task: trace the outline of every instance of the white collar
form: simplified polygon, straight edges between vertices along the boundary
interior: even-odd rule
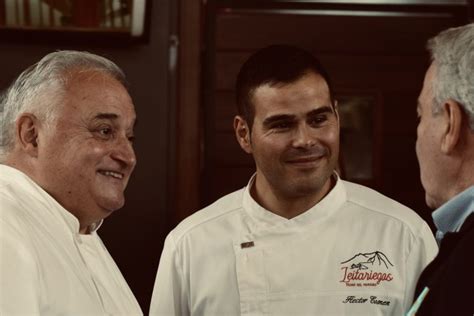
[[[272,212],[264,208],[254,200],[250,193],[251,188],[255,180],[256,172],[251,178],[247,186],[246,186],[243,198],[243,206],[249,216],[253,218],[259,222],[259,224],[269,227],[280,224],[304,226],[311,224],[316,221],[320,221],[325,217],[330,215],[342,205],[346,200],[346,191],[344,186],[337,173],[333,173],[336,183],[329,193],[315,205],[301,214],[291,219],[287,219]]]
[[[14,192],[16,194],[20,197],[24,195],[40,198],[38,201],[45,204],[44,206],[54,217],[58,218],[65,223],[68,230],[74,234],[79,234],[80,222],[73,214],[68,211],[50,195],[27,175],[21,171],[15,168],[6,165],[0,164],[0,181],[7,184]],[[89,234],[93,234],[99,229],[103,222],[103,220],[99,220],[99,221],[90,225],[88,230]]]

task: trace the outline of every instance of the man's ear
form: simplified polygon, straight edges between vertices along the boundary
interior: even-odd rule
[[[445,101],[442,109],[444,118],[444,122],[446,123],[445,128],[443,132],[442,139],[441,149],[443,153],[447,154],[451,153],[459,142],[461,137],[462,129],[463,112],[460,104],[452,99]]]
[[[33,157],[37,157],[38,153],[38,136],[39,122],[35,115],[28,113],[23,113],[18,119],[16,123],[16,131],[18,139],[17,145],[26,153]]]
[[[234,128],[236,137],[239,144],[244,151],[250,154],[252,153],[251,141],[250,138],[250,131],[247,123],[245,119],[239,115],[234,117]]]
[[[339,114],[338,101],[336,100],[334,100],[334,110],[336,117],[339,123]]]

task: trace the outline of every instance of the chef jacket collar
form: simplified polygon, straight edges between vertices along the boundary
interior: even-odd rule
[[[292,224],[300,226],[308,225],[325,217],[331,214],[338,209],[346,200],[346,192],[344,186],[337,173],[333,172],[333,178],[336,182],[334,186],[327,195],[311,208],[299,215],[293,218],[289,219],[276,214],[264,208],[257,203],[251,195],[250,191],[255,182],[256,172],[251,178],[245,189],[243,197],[243,206],[247,213],[261,225],[265,227],[269,227],[280,224]]]
[[[0,164],[0,173],[5,176],[12,179],[12,182],[21,187],[23,192],[16,192],[23,195],[25,191],[32,195],[41,197],[41,201],[44,201],[48,204],[44,206],[49,212],[53,213],[53,216],[57,218],[59,216],[60,220],[64,221],[64,222],[70,231],[75,234],[79,234],[80,222],[73,214],[68,211],[26,174],[15,168],[5,165]],[[103,219],[90,225],[88,229],[88,234],[93,234],[99,229],[103,222]]]

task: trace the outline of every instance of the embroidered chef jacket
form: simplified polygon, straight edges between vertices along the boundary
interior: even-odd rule
[[[418,275],[437,253],[437,245],[427,224],[416,214],[406,207],[368,188],[338,179],[334,188],[316,205],[300,215],[289,220],[262,208],[250,195],[249,189],[253,182],[253,178],[247,187],[226,196],[184,220],[167,236],[157,273],[150,311],[150,315],[366,315],[402,315],[410,307]]]

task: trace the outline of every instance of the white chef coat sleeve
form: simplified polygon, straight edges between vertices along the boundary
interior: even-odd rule
[[[176,246],[171,232],[166,238],[159,265],[155,281],[150,308],[150,316],[155,316],[190,315],[188,304],[188,296],[186,283],[180,254]]]
[[[39,279],[37,266],[31,251],[25,244],[22,237],[22,233],[18,231],[13,227],[0,218],[0,315],[40,315],[40,296]],[[2,199],[1,204],[2,208],[6,206]]]
[[[438,247],[432,232],[427,224],[424,221],[418,233],[415,237],[414,243],[408,256],[406,267],[407,267],[406,286],[404,302],[404,307],[406,313],[413,303],[414,294],[419,276],[427,265],[434,259],[438,252]]]

